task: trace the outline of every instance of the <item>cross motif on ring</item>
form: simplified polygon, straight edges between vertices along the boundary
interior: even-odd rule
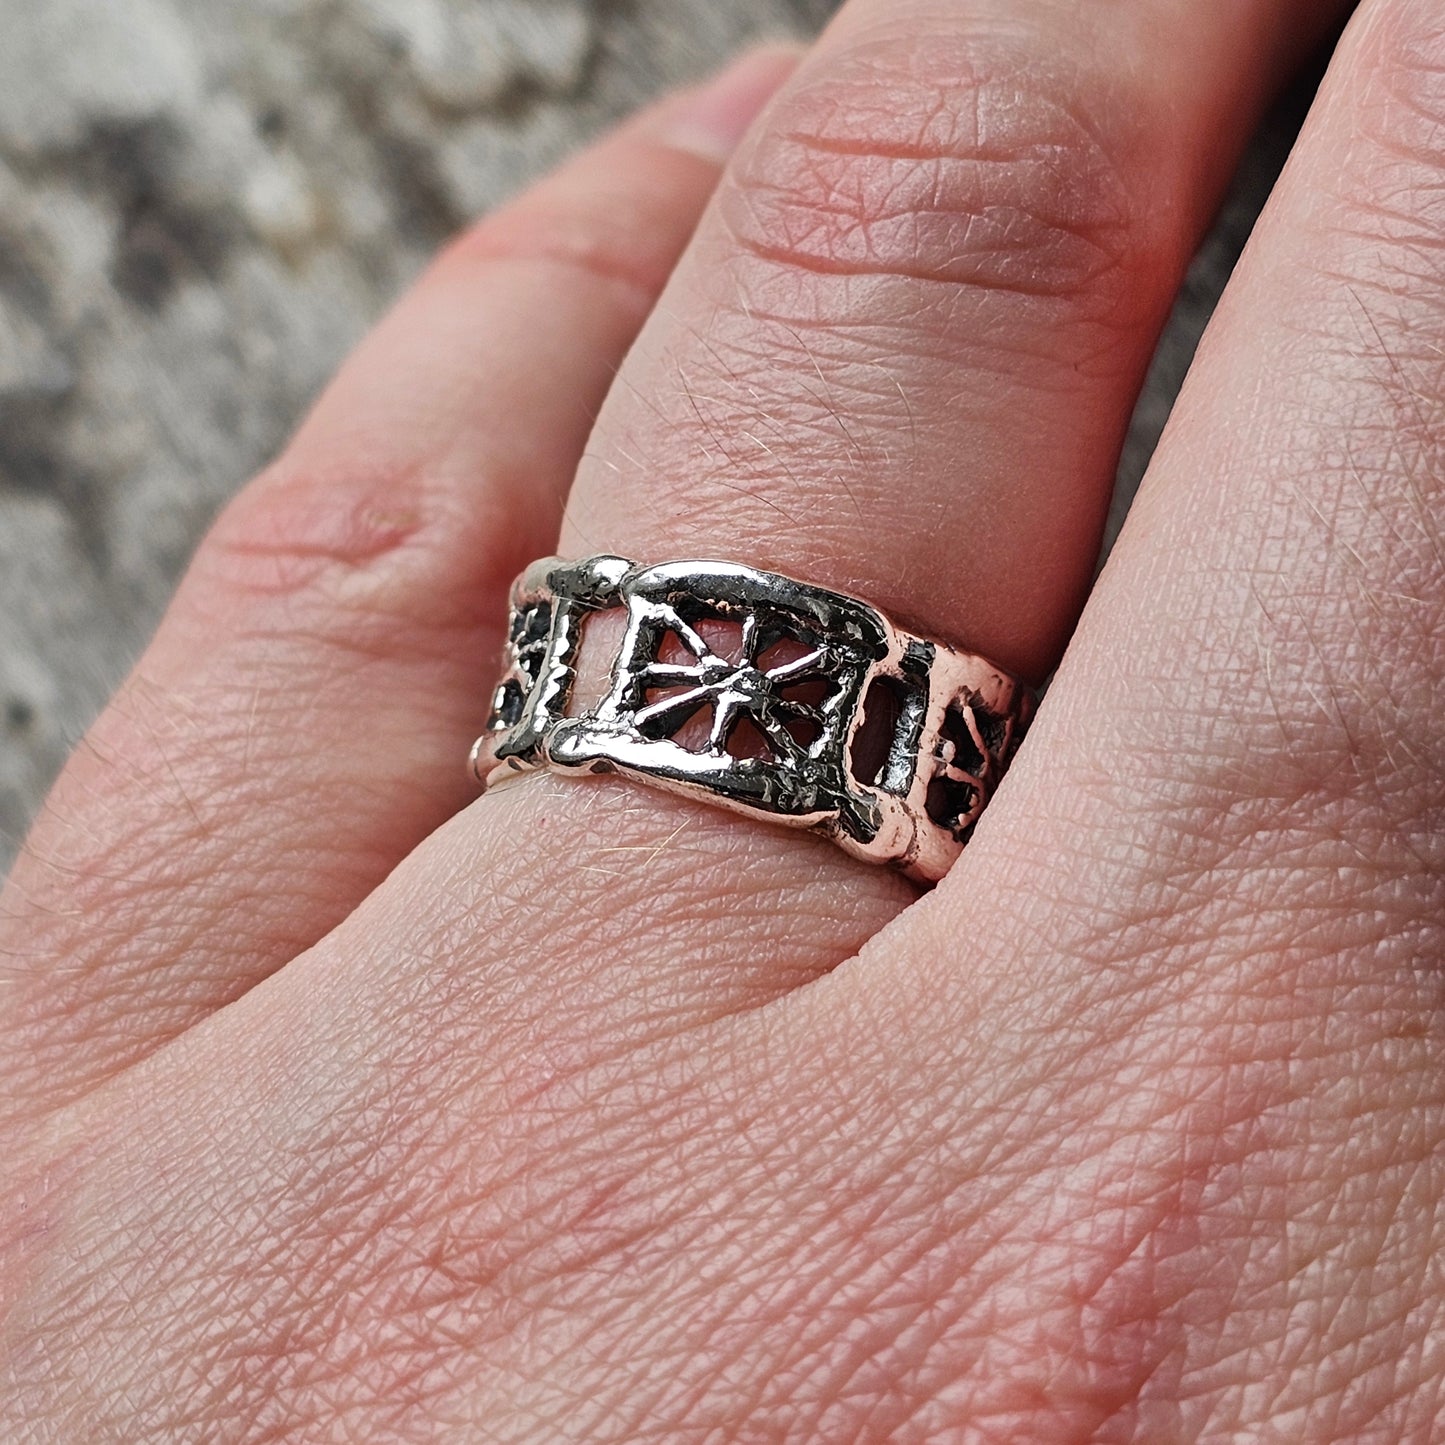
[[[703,707],[710,705],[713,713],[706,751],[721,756],[734,727],[744,714],[751,720],[780,760],[801,762],[809,753],[787,725],[803,718],[826,730],[829,718],[824,705],[784,698],[783,688],[825,677],[829,658],[827,646],[814,646],[801,656],[760,667],[759,652],[763,635],[758,616],[751,612],[742,617],[741,661],[720,655],[695,628],[670,608],[659,608],[662,623],[693,656],[693,662],[649,659],[638,669],[641,696],[658,689],[682,689],[637,709],[633,720],[639,728],[658,725],[669,738]]]

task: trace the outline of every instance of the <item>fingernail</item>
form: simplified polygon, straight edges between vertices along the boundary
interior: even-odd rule
[[[771,98],[796,68],[802,51],[786,45],[771,45],[750,51],[711,80],[664,103],[657,114],[655,133],[662,142],[718,163],[726,161]]]

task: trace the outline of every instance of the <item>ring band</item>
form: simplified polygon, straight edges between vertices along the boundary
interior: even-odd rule
[[[485,790],[511,775],[545,769],[566,774],[616,773],[770,821],[823,833],[859,859],[895,867],[923,882],[940,880],[960,854],[1018,747],[1033,711],[1034,696],[1020,681],[978,656],[908,633],[856,598],[736,564],[696,560],[646,567],[612,555],[582,561],[540,560],[513,587],[507,653],[488,728],[472,752],[472,769]],[[615,654],[598,698],[584,701],[577,686],[585,634],[608,613],[616,613]]]

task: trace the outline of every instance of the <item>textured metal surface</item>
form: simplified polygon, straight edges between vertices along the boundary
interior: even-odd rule
[[[1023,736],[1034,702],[1027,689],[983,658],[901,631],[866,602],[733,563],[698,561],[643,567],[616,556],[571,563],[552,558],[535,564],[514,586],[508,648],[487,731],[473,750],[472,767],[484,788],[522,772],[613,773],[827,836],[858,858],[897,867],[923,882],[941,879],[964,847]],[[578,698],[586,649],[609,647],[606,690],[594,700]],[[613,613],[619,626],[593,636],[592,623]]]

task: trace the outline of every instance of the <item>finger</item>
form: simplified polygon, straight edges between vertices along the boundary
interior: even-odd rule
[[[1299,147],[1208,336],[1135,509],[981,848],[857,970],[870,1032],[914,1028],[918,1055],[939,1061],[918,1088],[967,1069],[970,1098],[947,1111],[979,1160],[1004,1147],[1051,1160],[1032,1203],[961,1186],[957,1203],[979,1237],[1046,1238],[1055,1259],[1098,1246],[1089,1321],[1042,1280],[987,1323],[1007,1350],[1057,1319],[1055,1378],[1076,1378],[1099,1361],[1100,1320],[1110,1320],[1139,1419],[1171,1419],[1180,1439],[1424,1439],[1439,1431],[1441,1282],[1445,1102],[1439,968],[1445,936],[1445,278],[1445,26],[1429,0],[1377,0],[1360,8]],[[971,1066],[985,1038],[996,1061],[983,1081]],[[829,1048],[845,1052],[862,1042],[846,1030]]]
[[[1160,319],[1254,110],[1321,10],[1269,1],[1220,7],[1150,0],[1107,5],[857,0],[777,99],[747,144],[609,398],[569,505],[564,552],[614,551],[646,561],[722,555],[859,593],[912,624],[1036,674],[1052,662],[1091,569],[1124,429]],[[381,929],[389,948],[472,967],[478,948],[564,1014],[578,978],[613,992],[621,1017],[653,1021],[663,999],[671,1020],[756,1004],[847,957],[912,898],[896,878],[837,857],[826,845],[625,784],[530,783],[485,802],[411,861],[393,896],[408,900]],[[542,939],[557,968],[530,970]]]
[[[0,1072],[15,1090],[56,1099],[133,1059],[253,984],[324,933],[468,795],[460,762],[474,733],[479,668],[499,650],[506,586],[521,565],[553,542],[566,490],[606,387],[694,225],[726,149],[793,63],[790,53],[769,50],[747,60],[711,88],[664,103],[455,244],[348,365],[281,461],[238,498],[203,545],[154,645],[62,777],[12,877],[0,919],[6,985],[0,997]]]
[[[859,594],[1037,681],[1053,669],[1096,565],[1099,535],[1131,406],[1186,260],[1286,55],[1294,55],[1333,7],[1266,0],[1222,7],[1153,0],[1093,7],[1038,0],[914,0],[891,4],[852,4],[743,152],[604,413],[569,505],[563,553],[606,547],[637,558],[726,554]]]

